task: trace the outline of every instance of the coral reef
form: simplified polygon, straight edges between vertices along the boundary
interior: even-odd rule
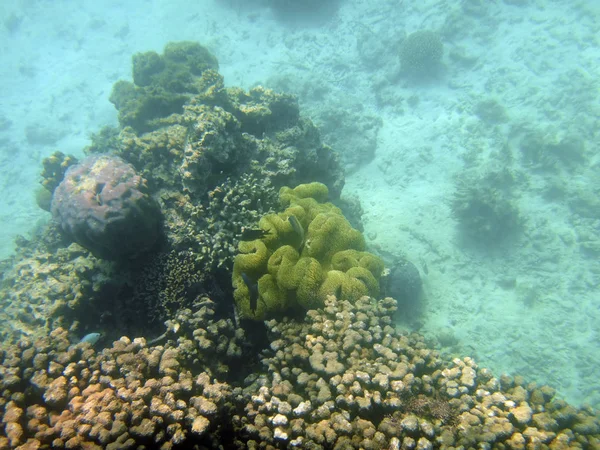
[[[242,227],[253,227],[258,219],[277,205],[276,191],[281,187],[316,180],[324,183],[329,187],[332,199],[338,199],[344,183],[344,175],[336,153],[321,143],[318,131],[311,121],[300,117],[297,101],[292,95],[279,94],[259,86],[246,92],[238,88],[225,88],[222,76],[211,68],[200,71],[188,70],[197,92],[189,96],[179,113],[156,117],[151,127],[142,132],[131,127],[124,127],[116,139],[112,130],[105,130],[94,137],[88,152],[114,154],[130,162],[147,181],[149,190],[160,194],[167,238],[177,250],[201,254],[210,253],[205,269],[230,266]]]
[[[78,162],[75,157],[65,154],[59,151],[56,151],[42,161],[43,169],[41,175],[42,179],[41,183],[44,188],[52,194],[63,179],[66,172],[69,167]]]
[[[310,120],[301,118],[295,98],[258,87],[248,91],[225,87],[213,57],[196,43],[169,44],[162,56],[151,52],[134,56],[134,83],[118,82],[111,96],[120,113],[121,129],[106,129],[94,137],[88,151],[96,155],[66,170],[69,157],[56,153],[44,163],[44,187],[54,191],[55,213],[63,225],[97,215],[103,205],[134,210],[139,199],[157,199],[151,215],[157,220],[162,211],[164,237],[149,258],[101,260],[79,244],[61,241],[55,223],[30,241],[20,239],[17,256],[0,266],[0,340],[0,449],[73,448],[93,449],[150,448],[226,448],[393,449],[468,448],[529,449],[600,448],[600,422],[591,408],[576,409],[557,399],[552,389],[525,383],[520,377],[498,379],[468,358],[445,361],[416,334],[403,336],[392,327],[396,300],[379,298],[383,262],[365,250],[364,238],[328,199],[337,200],[344,182],[337,155],[320,141],[319,133]],[[127,255],[152,247],[157,238],[140,241],[129,229]],[[100,257],[125,251],[119,247],[99,248],[74,235]],[[268,319],[266,323],[239,321],[232,308],[233,300],[242,319]],[[417,285],[416,272],[406,265],[404,277]],[[506,183],[495,175],[486,178],[487,187]],[[157,222],[135,224],[157,230]]]
[[[218,63],[216,57],[198,43],[185,41],[168,43],[165,47],[163,55],[152,52],[138,53],[132,56],[133,74],[133,83],[126,81],[119,81],[114,85],[110,99],[119,112],[119,121],[122,127],[130,126],[139,132],[150,131],[160,125],[160,119],[175,113],[181,113],[183,105],[194,95],[202,92],[202,85],[198,83],[203,72],[209,69],[218,70]]]
[[[236,247],[243,228],[252,226],[258,222],[261,216],[271,211],[273,205],[277,205],[277,193],[268,180],[262,180],[250,175],[242,175],[236,180],[228,179],[208,192],[208,202],[204,204],[193,203],[188,195],[170,191],[163,194],[161,201],[166,218],[165,228],[172,248],[183,252],[194,253],[197,262],[206,274],[222,268],[231,269],[236,251]]]
[[[365,243],[362,234],[351,226],[339,209],[330,203],[324,203],[328,196],[327,186],[319,183],[298,185],[294,190],[283,186],[279,194],[281,205],[288,208],[282,213],[265,215],[259,222],[260,229],[265,233],[264,237],[251,241],[242,241],[239,245],[239,253],[234,260],[233,275],[234,297],[238,311],[243,318],[261,320],[278,314],[295,310],[306,310],[321,306],[327,295],[336,294],[353,301],[364,295],[378,296],[379,292],[379,279],[383,270],[383,262],[376,256],[364,251]]]
[[[147,181],[147,191],[159,204],[163,220],[159,245],[146,258],[124,259],[111,263],[99,261],[78,245],[72,244],[52,221],[32,240],[19,239],[19,254],[7,267],[0,297],[11,308],[2,335],[11,343],[22,334],[34,336],[62,325],[74,336],[101,331],[111,340],[122,335],[143,335],[156,332],[162,320],[169,318],[181,308],[189,307],[199,294],[209,295],[231,312],[231,269],[243,228],[255,228],[259,219],[278,208],[278,191],[281,186],[316,180],[327,184],[332,201],[338,200],[344,181],[344,174],[336,153],[321,143],[318,130],[310,120],[301,117],[295,97],[258,87],[248,91],[224,87],[223,77],[212,69],[196,70],[183,62],[177,70],[190,72],[188,78],[198,93],[186,93],[186,101],[179,112],[152,119],[151,131],[137,131],[130,126],[104,129],[94,135],[86,152],[104,158],[119,157],[134,167],[137,174]],[[48,191],[60,183],[67,165],[75,162],[71,157],[57,154],[45,161],[43,179]],[[71,273],[64,273],[63,267],[71,267]],[[75,290],[74,300],[66,293]],[[53,308],[52,303],[66,307]]]
[[[63,327],[73,333],[81,333],[89,327],[103,327],[103,313],[114,310],[113,289],[115,275],[112,267],[105,262],[98,260],[77,244],[72,244],[65,248],[60,248],[54,252],[39,250],[32,251],[30,255],[24,255],[15,260],[2,274],[2,289],[0,289],[0,340],[5,344],[14,342],[21,336],[35,338],[46,335],[54,328]],[[122,317],[112,316],[116,321],[112,325],[119,327]]]
[[[51,209],[54,218],[74,240],[100,258],[117,260],[136,256],[151,249],[156,243],[159,237],[160,225],[160,212],[157,204],[149,194],[145,180],[137,174],[132,166],[116,156],[90,156],[68,169],[63,179],[54,191]]]
[[[289,321],[267,321],[272,346],[263,361],[268,373],[247,378],[244,393],[247,400],[244,413],[234,416],[234,423],[245,431],[246,446],[253,448],[275,447],[327,449],[446,448],[577,448],[599,446],[600,422],[588,409],[577,410],[558,400],[553,400],[554,392],[551,388],[525,384],[521,378],[494,378],[488,369],[481,369],[469,358],[444,362],[436,352],[427,348],[420,335],[401,336],[393,329],[390,317],[395,308],[395,301],[389,298],[377,302],[365,297],[355,302],[341,301],[329,296],[323,309],[308,312],[304,323]]]
[[[488,369],[481,369],[469,358],[445,361],[417,335],[400,335],[391,325],[396,303],[392,298],[376,301],[365,296],[353,303],[329,296],[323,308],[309,311],[303,321],[268,320],[270,348],[262,353],[262,369],[244,370],[240,364],[245,358],[242,349],[245,334],[228,319],[217,319],[213,302],[205,298],[194,303],[192,309],[183,309],[166,322],[166,333],[149,342],[142,338],[121,337],[99,353],[89,343],[71,344],[66,330],[58,328],[42,339],[25,339],[0,351],[0,448],[215,448],[308,448],[317,449],[456,448],[539,449],[596,448],[600,445],[600,420],[589,408],[576,409],[556,398],[552,388],[525,383],[521,377],[494,377]]]
[[[243,336],[242,330],[235,330],[231,321],[212,319],[214,304],[206,299],[195,306],[196,313],[184,309],[169,323],[165,345],[149,346],[144,338],[131,339],[123,337],[98,354],[88,343],[70,345],[66,331],[58,327],[47,337],[35,341],[25,340],[1,353],[0,382],[3,433],[0,437],[0,448],[17,448],[75,448],[99,449],[131,448],[142,444],[149,448],[170,448],[190,440],[217,449],[231,409],[232,387],[216,380],[214,376],[224,377],[230,369],[225,362],[240,360],[241,351],[237,343]]]
[[[206,287],[210,281],[205,279],[205,275],[200,268],[201,264],[200,256],[189,252],[171,251],[167,253],[159,253],[153,256],[150,261],[142,265],[134,276],[133,289],[133,301],[137,304],[144,305],[149,322],[157,321],[161,322],[174,315],[179,311],[190,306],[200,294],[208,294]]]
[[[443,53],[443,44],[438,34],[432,31],[426,30],[422,30],[409,34],[402,43],[400,51],[400,59],[402,70],[407,73],[414,76],[430,76],[436,73],[439,69]]]

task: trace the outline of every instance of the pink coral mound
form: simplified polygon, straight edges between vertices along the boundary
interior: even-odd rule
[[[146,180],[137,174],[132,166],[118,157],[106,155],[88,157],[68,169],[63,180],[54,191],[51,209],[53,216],[65,232],[72,236],[74,240],[100,258],[115,260],[132,257],[151,249],[158,239],[160,227],[160,211],[158,205],[148,193]]]

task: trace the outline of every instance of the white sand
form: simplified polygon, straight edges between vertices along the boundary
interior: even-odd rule
[[[599,404],[600,304],[597,257],[584,254],[579,247],[582,229],[594,224],[593,218],[583,223],[572,214],[566,201],[548,201],[541,195],[545,176],[517,166],[528,178],[519,184],[520,207],[527,221],[520,239],[494,251],[483,251],[460,240],[450,207],[455,177],[463,170],[463,154],[477,150],[481,164],[513,137],[520,126],[542,128],[553,134],[574,133],[584,139],[588,154],[597,156],[600,110],[598,101],[600,9],[594,0],[574,2],[531,0],[524,6],[484,1],[482,13],[466,14],[462,6],[480,2],[424,1],[413,7],[409,1],[345,0],[337,16],[314,28],[278,22],[269,11],[258,7],[228,8],[229,1],[61,1],[24,0],[0,5],[0,17],[4,23],[13,13],[20,23],[12,31],[0,25],[2,48],[0,117],[10,120],[12,126],[0,131],[0,257],[11,254],[14,235],[25,234],[48,215],[36,207],[34,197],[42,159],[57,149],[80,157],[89,133],[116,122],[116,114],[108,99],[113,82],[131,77],[131,54],[140,51],[159,51],[171,40],[196,40],[207,46],[218,58],[227,84],[247,88],[257,83],[289,83],[306,111],[318,111],[334,104],[382,117],[375,160],[348,177],[345,192],[358,195],[363,202],[365,227],[372,246],[402,251],[422,272],[426,290],[422,332],[434,338],[441,328],[453,331],[459,343],[448,351],[473,356],[497,372],[521,373],[529,379],[553,385],[570,401]],[[435,80],[415,86],[398,76],[398,43],[404,34],[421,29],[444,29],[446,71]],[[491,127],[473,113],[475,103],[491,97],[507,107],[509,123]],[[598,193],[596,156],[588,164],[575,170],[565,182],[586,192]],[[357,51],[357,39],[381,39],[378,64],[366,64]],[[471,67],[458,62],[449,55],[456,52],[474,60]],[[502,288],[505,278],[515,278],[515,288]],[[416,96],[419,102],[411,107],[406,100]]]

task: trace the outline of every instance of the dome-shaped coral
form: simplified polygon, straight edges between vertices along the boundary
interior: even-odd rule
[[[133,167],[119,157],[102,155],[89,157],[68,169],[63,179],[54,192],[51,209],[53,216],[65,232],[72,236],[75,241],[92,252],[95,256],[106,259],[118,259],[132,257],[152,248],[158,238],[160,226],[160,213],[157,203],[148,194],[145,180],[135,172]]]
[[[437,71],[443,55],[443,45],[437,33],[426,30],[420,30],[409,35],[402,44],[400,51],[400,58],[402,69],[406,72],[413,75],[431,75]]]

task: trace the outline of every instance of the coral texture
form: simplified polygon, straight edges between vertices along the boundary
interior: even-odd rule
[[[65,154],[59,151],[56,151],[42,161],[43,169],[41,174],[42,180],[41,185],[52,194],[64,177],[65,173],[69,167],[78,162],[76,158]]]
[[[353,301],[364,295],[378,296],[379,292],[379,279],[383,270],[383,262],[376,256],[364,251],[365,243],[362,234],[351,226],[337,207],[326,202],[328,195],[327,187],[320,183],[298,185],[294,190],[284,186],[279,193],[281,205],[288,208],[282,213],[265,215],[258,223],[266,235],[260,239],[239,242],[239,253],[235,258],[233,272],[234,298],[239,312],[243,318],[259,320],[296,309],[306,310],[322,306],[327,295],[334,294]]]
[[[268,373],[247,378],[244,390],[246,401],[244,413],[234,416],[235,426],[243,429],[244,445],[251,448],[368,449],[457,449],[466,448],[523,449],[596,448],[600,443],[600,421],[593,411],[586,409],[576,410],[562,401],[553,399],[554,389],[524,383],[520,378],[494,378],[488,369],[481,369],[469,358],[446,361],[425,345],[423,338],[415,334],[407,336],[399,335],[392,326],[391,316],[397,304],[390,297],[378,302],[365,297],[353,303],[329,297],[323,309],[309,311],[304,322],[268,320],[271,346],[263,361]]]
[[[194,95],[202,91],[202,86],[197,84],[203,72],[210,69],[218,70],[218,61],[207,49],[195,42],[184,41],[167,43],[162,56],[154,52],[136,53],[132,58],[133,83],[126,81],[119,81],[114,85],[110,99],[119,112],[119,121],[122,126],[130,126],[139,132],[149,131],[156,128],[162,118],[174,113],[181,113],[183,105]]]
[[[185,94],[185,103],[177,113],[159,114],[141,131],[130,126],[106,128],[92,137],[92,143],[86,150],[88,154],[123,158],[146,181],[147,191],[159,204],[162,215],[161,240],[156,250],[164,256],[120,260],[118,269],[107,261],[99,261],[77,245],[66,249],[71,243],[54,222],[35,239],[20,242],[20,256],[10,263],[6,273],[8,280],[0,289],[0,297],[10,312],[2,336],[11,342],[21,334],[34,336],[60,325],[79,337],[88,332],[102,332],[111,340],[123,335],[144,335],[155,332],[161,321],[172,316],[179,308],[187,308],[201,293],[226,306],[231,300],[231,269],[243,228],[255,228],[261,217],[278,207],[278,190],[285,185],[296,185],[311,180],[327,184],[332,201],[338,200],[345,179],[335,151],[321,142],[318,130],[309,119],[301,118],[297,101],[293,96],[258,87],[248,90],[224,87],[223,78],[212,68],[194,69],[183,62],[178,68],[195,88]],[[66,165],[74,161],[67,156],[56,155],[45,163],[44,178],[48,189],[59,183]],[[61,293],[76,290],[74,299]],[[22,267],[32,263],[18,274],[14,266]],[[186,279],[181,278],[191,271],[194,275]],[[67,275],[62,268],[74,268]]]
[[[5,344],[14,342],[22,336],[35,337],[46,335],[54,328],[63,327],[76,333],[75,328],[98,327],[101,315],[114,307],[109,298],[113,297],[112,292],[108,293],[107,286],[114,277],[112,269],[106,262],[98,260],[76,243],[64,248],[60,248],[55,252],[37,250],[13,262],[12,267],[2,273],[3,286],[0,290],[0,341]],[[93,302],[97,298],[103,298],[106,294],[106,302]],[[114,325],[119,326],[119,320],[124,319],[117,315]]]
[[[24,340],[0,354],[0,401],[4,434],[0,433],[0,448],[14,448],[24,444],[28,448],[44,448],[101,449],[134,448],[140,445],[166,449],[190,440],[217,449],[221,432],[227,422],[221,418],[230,414],[232,395],[232,386],[215,380],[214,376],[225,377],[229,369],[226,363],[240,358],[241,351],[237,343],[243,338],[242,330],[235,330],[231,321],[212,319],[214,304],[207,299],[195,305],[195,311],[183,310],[169,323],[164,345],[149,346],[143,338],[133,339],[122,337],[101,353],[96,353],[89,344],[70,345],[66,330],[57,327],[48,337],[34,341]]]
[[[403,42],[400,51],[400,61],[403,70],[412,75],[418,75],[425,76],[434,74],[437,70],[441,61],[443,54],[443,45],[437,33],[427,30],[421,30],[410,34]]]
[[[119,131],[104,130],[94,137],[88,152],[114,154],[131,163],[147,182],[149,190],[158,197],[165,217],[165,233],[173,251],[194,253],[202,261],[201,268],[208,273],[223,268],[230,268],[242,228],[255,226],[259,218],[277,206],[277,192],[280,187],[316,180],[327,184],[333,200],[338,199],[344,183],[344,174],[336,153],[322,143],[317,129],[311,121],[300,116],[297,100],[291,95],[277,93],[259,86],[247,91],[235,87],[225,88],[222,76],[216,72],[216,62],[198,70],[183,63],[177,66],[180,75],[190,82],[185,89],[185,102],[175,111],[152,110],[157,114],[142,127],[125,126]],[[134,58],[134,80],[145,77],[137,73],[146,67],[151,72],[155,59],[168,60],[174,45],[168,44],[163,55],[149,56],[146,64],[141,55]],[[147,91],[150,87],[129,84],[127,89]],[[180,52],[187,55],[191,47],[185,42]],[[126,106],[118,101],[114,104],[121,113]],[[146,77],[153,87],[159,78]]]
[[[525,383],[521,377],[494,377],[489,370],[479,368],[470,358],[445,361],[417,335],[401,335],[393,328],[391,316],[397,305],[391,297],[378,301],[364,297],[353,303],[329,296],[322,309],[309,311],[303,321],[275,320],[267,321],[269,349],[261,353],[262,368],[242,370],[244,334],[231,320],[216,318],[214,302],[204,298],[166,322],[167,332],[151,341],[122,337],[98,353],[87,343],[72,345],[65,329],[55,328],[49,336],[36,340],[25,339],[0,351],[0,448],[201,448],[214,449],[233,448],[386,449],[390,448],[591,449],[600,447],[600,420],[590,408],[577,409],[554,397],[554,389]]]
[[[160,212],[157,204],[149,194],[145,180],[137,174],[132,166],[116,156],[90,156],[68,169],[63,180],[54,191],[52,202],[52,214],[65,232],[72,236],[74,240],[100,258],[116,260],[135,256],[152,248],[159,237],[160,225]]]

